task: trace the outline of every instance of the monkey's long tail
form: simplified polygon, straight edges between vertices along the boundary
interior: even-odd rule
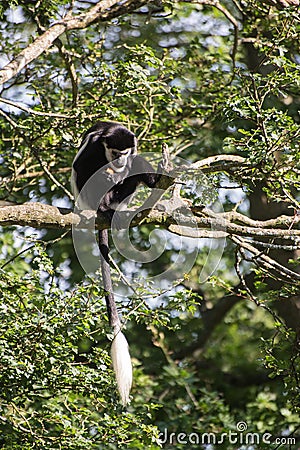
[[[111,354],[113,366],[115,372],[117,384],[122,403],[125,406],[129,401],[129,395],[132,383],[132,367],[127,340],[121,330],[121,323],[118,314],[114,298],[111,277],[109,259],[108,230],[99,230],[99,244],[101,268],[104,290],[108,293],[105,297],[109,320],[110,325],[113,329],[114,336],[111,348]]]

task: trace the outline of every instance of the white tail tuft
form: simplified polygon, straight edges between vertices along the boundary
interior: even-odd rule
[[[112,344],[111,349],[111,354],[114,371],[115,371],[118,388],[122,403],[125,406],[129,401],[129,395],[132,383],[132,367],[128,343],[124,335],[120,330],[119,327],[116,327]]]

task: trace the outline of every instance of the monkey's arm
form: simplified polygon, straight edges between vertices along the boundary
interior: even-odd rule
[[[142,183],[146,185],[151,188],[154,188],[157,183],[163,174],[155,171],[153,167],[144,157],[140,155],[135,155],[133,161],[132,167],[129,175],[137,179],[139,183]]]

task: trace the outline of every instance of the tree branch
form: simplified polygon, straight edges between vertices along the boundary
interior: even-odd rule
[[[206,209],[212,217],[208,217],[208,214],[197,217],[192,222],[190,217],[184,217],[184,213],[176,210],[166,210],[166,202],[160,202],[155,209],[151,210],[148,216],[142,218],[142,222],[150,223],[160,225],[170,231],[180,235],[200,238],[205,237],[212,237],[217,238],[229,236],[250,236],[261,237],[265,239],[269,237],[290,240],[294,239],[300,247],[300,229],[290,229],[289,227],[295,225],[295,217],[291,216],[282,216],[272,220],[274,226],[284,223],[284,228],[269,228],[265,225],[269,222],[257,221],[258,227],[256,221],[252,220],[252,226],[241,226],[224,219],[222,213],[218,214]],[[70,229],[74,225],[83,229],[91,228],[91,222],[86,218],[91,215],[84,212],[84,211],[79,214],[74,212],[70,209],[53,206],[36,202],[32,202],[21,204],[13,204],[5,202],[0,202],[0,226],[7,226],[16,225],[33,227],[38,229],[45,228]],[[106,217],[102,214],[98,214],[95,225],[95,229],[100,229],[109,228],[110,224]],[[140,224],[141,220],[139,217],[135,217],[130,226],[136,226]],[[296,223],[300,224],[300,217],[296,217]]]
[[[263,0],[263,2],[269,4],[278,8],[279,9],[287,8],[293,6],[299,6],[299,0]]]
[[[23,50],[19,53],[20,54],[0,70],[0,85],[8,81],[16,75],[26,66],[51,47],[55,40],[67,30],[83,29],[94,23],[108,20],[114,17],[119,16],[125,13],[131,12],[145,4],[150,3],[143,0],[128,0],[124,2],[120,2],[117,0],[102,0],[85,12],[74,17],[70,11],[65,18],[52,26]]]

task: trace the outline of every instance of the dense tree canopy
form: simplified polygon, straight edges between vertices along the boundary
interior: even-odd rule
[[[0,443],[2,449],[42,449],[191,448],[296,449],[299,445],[300,383],[299,379],[300,283],[299,259],[300,237],[300,155],[299,142],[300,64],[299,41],[300,23],[299,0],[204,0],[180,2],[131,0],[54,1],[8,0],[0,4],[1,45],[0,68],[0,227],[0,315]],[[85,218],[75,209],[69,181],[72,161],[86,129],[99,119],[121,122],[137,134],[140,150],[156,167],[166,146],[170,155],[172,181],[155,197],[142,186],[131,205],[134,209],[150,196],[154,200],[141,216],[135,218],[128,233],[136,253],[129,254],[124,235],[113,237],[114,283],[134,365],[134,381],[131,404],[124,409],[119,402],[109,354],[110,332],[99,274],[84,264],[86,253],[97,267],[97,254],[80,237],[90,236]],[[110,227],[106,220],[99,215],[96,228]]]

